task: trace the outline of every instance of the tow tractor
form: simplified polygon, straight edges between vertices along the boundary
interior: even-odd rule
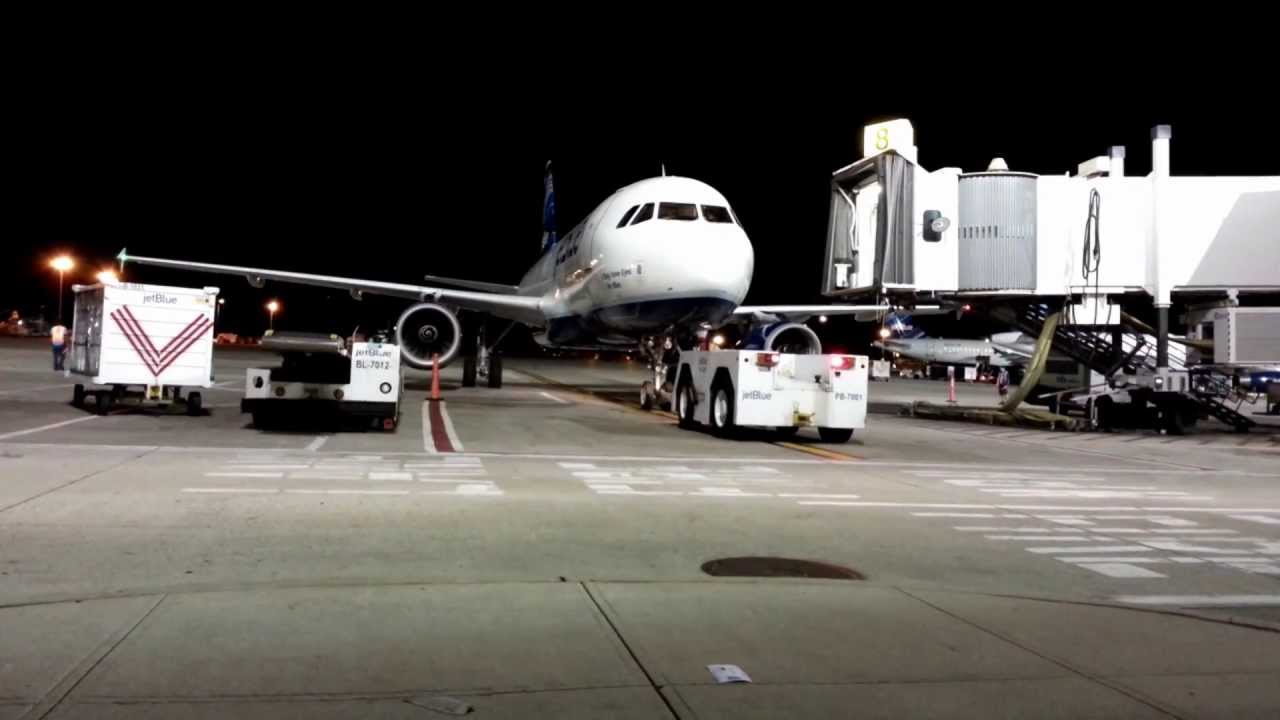
[[[272,427],[288,419],[313,418],[318,414],[334,417],[353,417],[371,420],[375,428],[392,431],[397,427],[403,384],[399,347],[388,342],[351,342],[348,350],[346,340],[336,335],[269,332],[261,342],[262,349],[279,352],[283,357],[282,366],[275,368],[249,368],[246,373],[245,396],[241,403],[241,411],[252,414],[254,425],[260,429]]]
[[[721,437],[732,436],[738,428],[770,428],[786,435],[794,435],[803,427],[816,427],[822,441],[836,443],[848,442],[855,429],[865,428],[869,357],[859,355],[786,353],[769,350],[710,349],[680,351],[672,405],[682,428],[705,425]]]

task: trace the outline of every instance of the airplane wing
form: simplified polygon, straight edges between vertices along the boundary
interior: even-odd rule
[[[1033,357],[1033,353],[1020,348],[1018,346],[992,342],[991,345],[1003,355],[1014,358],[1026,359],[1028,360]]]
[[[759,321],[780,321],[803,322],[813,316],[820,315],[832,316],[843,315],[854,315],[859,321],[868,321],[877,320],[898,309],[887,305],[864,305],[833,304],[829,305],[772,305],[740,306],[734,311],[734,315],[749,315]],[[940,306],[919,306],[910,310],[912,313],[921,315],[946,313],[951,309]]]
[[[512,320],[537,327],[546,323],[538,298],[517,295],[513,293],[492,293],[322,275],[246,267],[128,255],[123,249],[117,257],[122,266],[127,262],[182,270],[244,277],[253,287],[262,287],[267,280],[345,290],[358,300],[365,293],[405,298],[417,301],[430,301],[488,313],[501,318]]]

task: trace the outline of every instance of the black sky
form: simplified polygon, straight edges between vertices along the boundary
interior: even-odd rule
[[[1274,174],[1280,171],[1280,146],[1251,79],[1215,83],[1203,72],[1129,59],[1104,74],[1069,61],[1053,67],[998,51],[979,64],[953,54],[931,72],[905,67],[873,74],[845,72],[863,57],[855,53],[787,60],[761,46],[687,57],[577,54],[570,48],[548,56],[499,46],[454,53],[368,38],[356,46],[329,36],[292,51],[268,36],[246,47],[230,39],[185,52],[181,37],[157,47],[117,47],[94,57],[41,57],[24,63],[9,97],[7,256],[0,280],[0,309],[52,303],[57,280],[42,264],[53,250],[69,250],[88,267],[107,264],[122,246],[129,252],[413,282],[428,273],[514,283],[537,253],[543,162],[554,160],[562,231],[621,185],[666,170],[710,182],[731,200],[756,246],[757,268],[749,302],[816,301],[830,171],[858,158],[861,126],[871,121],[905,116],[913,121],[923,166],[981,169],[994,154],[1006,157],[1012,169],[1061,174],[1113,144],[1127,145],[1129,174],[1146,174],[1150,164],[1148,129],[1157,122],[1172,123],[1175,174]],[[282,323],[299,329],[340,330],[393,315],[399,303],[372,301],[359,306],[342,294],[274,287],[258,291],[233,278],[196,278],[134,267],[130,279],[180,284],[215,283],[225,289],[227,327],[251,333],[260,329],[266,297],[283,298]]]

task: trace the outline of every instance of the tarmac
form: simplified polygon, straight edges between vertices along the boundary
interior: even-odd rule
[[[1207,431],[1185,436],[1047,432],[873,414],[847,445],[825,445],[806,432],[793,441],[761,433],[736,441],[678,429],[669,414],[641,412],[636,401],[643,369],[624,362],[508,358],[504,388],[458,388],[459,368],[445,369],[443,403],[425,403],[426,378],[414,375],[396,432],[348,431],[322,426],[263,433],[237,410],[245,368],[272,360],[258,351],[219,349],[204,416],[124,408],[104,417],[69,406],[73,378],[52,372],[40,341],[0,340],[0,718],[432,718],[464,706],[476,718],[916,718],[1274,718],[1280,711],[1280,445],[1273,434]],[[710,560],[741,556],[814,560],[853,569],[863,580],[711,577],[700,568]],[[935,398],[945,383],[873,383],[872,404]],[[751,682],[719,684],[708,667],[736,664]],[[991,386],[962,386],[974,401],[995,402]]]

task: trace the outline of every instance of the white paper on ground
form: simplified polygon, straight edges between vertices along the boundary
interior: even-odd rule
[[[750,677],[738,666],[729,664],[714,664],[707,666],[717,683],[751,683]]]

